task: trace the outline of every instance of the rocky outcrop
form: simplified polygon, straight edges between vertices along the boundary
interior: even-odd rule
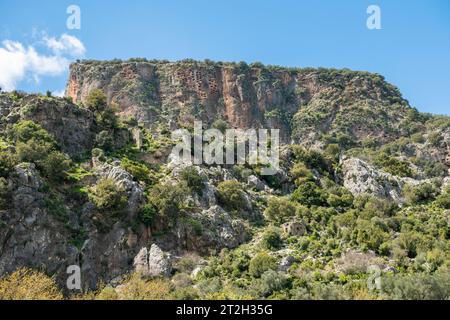
[[[380,170],[360,159],[356,158],[345,158],[341,161],[343,176],[343,185],[355,196],[367,194],[377,197],[390,199],[400,204],[404,202],[402,191],[405,185],[417,185],[423,183],[430,182],[430,179],[421,180],[417,180],[410,178],[404,178],[398,177]]]
[[[94,157],[93,162],[95,171],[99,177],[114,180],[118,185],[124,189],[128,196],[128,203],[127,208],[128,216],[131,220],[137,212],[140,205],[144,199],[143,190],[141,186],[137,182],[133,180],[133,176],[125,170],[120,166],[120,161],[116,161],[110,164],[102,162],[95,158]]]
[[[344,185],[352,194],[356,196],[364,194],[370,194],[375,196],[394,199],[398,201],[401,199],[401,187],[403,184],[402,180],[390,174],[382,172],[362,160],[355,158],[351,158],[342,160],[342,166]]]
[[[156,244],[152,244],[149,250],[145,247],[141,249],[134,259],[133,267],[135,271],[146,277],[162,276],[166,277],[170,276],[172,269],[171,261],[170,256],[162,251]]]
[[[27,95],[15,102],[10,101],[9,106],[6,102],[3,107],[0,101],[0,112],[4,117],[5,122],[0,122],[0,127],[9,124],[13,124],[20,120],[31,120],[41,126],[53,135],[62,151],[72,156],[80,156],[91,150],[95,141],[95,127],[94,118],[92,114],[89,110],[82,108],[64,99],[34,95]]]
[[[9,180],[9,187],[11,195],[11,202],[7,210],[1,213],[1,220],[3,224],[0,229],[0,274],[8,273],[24,266],[43,270],[50,274],[54,274],[60,283],[64,284],[67,277],[66,270],[69,265],[78,265],[81,269],[83,288],[96,288],[100,281],[108,282],[122,275],[131,269],[130,261],[136,253],[138,247],[142,246],[147,240],[144,230],[133,231],[130,227],[124,226],[128,223],[124,221],[115,223],[109,231],[101,231],[96,227],[93,217],[93,207],[88,203],[84,204],[80,217],[59,193],[49,194],[45,190],[45,185],[36,169],[34,164],[24,163],[16,166]],[[134,183],[125,179],[123,175],[113,175],[126,185],[135,187]],[[141,190],[129,187],[130,193],[137,196]]]
[[[61,280],[68,265],[78,264],[78,249],[71,243],[70,234],[62,222],[58,218],[57,213],[69,216],[73,213],[68,211],[64,212],[56,211],[51,205],[51,201],[43,189],[44,184],[35,168],[34,164],[24,164],[16,166],[9,182],[11,197],[11,202],[8,209],[1,214],[1,220],[5,225],[0,228],[0,275],[14,271],[20,266],[26,266],[44,270],[50,274],[54,274]]]
[[[162,61],[148,61],[143,58],[126,61],[82,61],[71,65],[66,94],[77,102],[85,102],[90,91],[99,87],[105,92],[109,102],[118,105],[122,116],[127,117],[131,116],[148,127],[155,128],[162,126],[172,129],[183,127],[195,120],[201,120],[208,125],[218,118],[226,119],[232,128],[256,128],[260,127],[280,129],[282,140],[288,144],[293,139],[301,143],[313,143],[322,132],[339,130],[348,123],[345,129],[359,139],[369,136],[377,137],[381,140],[394,139],[395,135],[389,136],[385,132],[394,132],[409,107],[396,88],[386,82],[380,75],[344,70],[310,69],[295,69],[257,65],[187,61],[172,62]],[[380,131],[378,119],[381,112],[390,130]]]

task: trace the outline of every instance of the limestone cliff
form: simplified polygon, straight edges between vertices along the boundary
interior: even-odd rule
[[[176,62],[156,61],[148,61],[143,58],[126,61],[119,60],[107,62],[91,61],[83,61],[72,64],[66,93],[75,102],[85,102],[90,90],[98,88],[104,90],[110,103],[116,103],[120,109],[120,114],[125,117],[132,117],[149,127],[155,128],[158,124],[168,125],[171,129],[185,125],[195,119],[204,121],[208,125],[218,118],[228,121],[231,126],[241,128],[260,127],[281,129],[283,140],[287,142],[315,143],[322,133],[339,132],[343,130],[358,140],[371,136],[384,141],[390,140],[402,134],[399,124],[405,116],[409,106],[395,87],[385,82],[381,75],[345,70],[317,69],[300,69],[264,66],[260,64],[199,62],[190,60]]]

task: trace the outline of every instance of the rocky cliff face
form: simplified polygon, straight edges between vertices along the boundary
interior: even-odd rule
[[[104,90],[109,102],[117,104],[123,117],[133,117],[147,126],[155,128],[157,124],[166,124],[172,129],[189,124],[195,119],[204,121],[208,125],[218,118],[225,120],[233,127],[240,128],[260,127],[281,129],[283,140],[313,144],[322,133],[339,132],[344,129],[358,140],[371,135],[382,140],[391,140],[400,134],[398,124],[404,118],[408,105],[396,88],[386,82],[380,75],[343,70],[309,69],[294,69],[256,65],[188,61],[172,62],[137,60],[107,62],[87,61],[71,64],[66,94],[76,102],[85,102],[90,91],[97,88]],[[380,123],[380,119],[385,120],[386,128]]]
[[[94,144],[96,127],[93,115],[89,110],[80,107],[63,99],[57,99],[45,97],[37,95],[30,95],[18,96],[13,99],[6,95],[0,96],[0,115],[4,116],[0,124],[0,128],[4,130],[8,125],[12,125],[16,123],[20,120],[31,120],[42,125],[44,128],[54,136],[62,150],[72,156],[80,156],[91,150]]]

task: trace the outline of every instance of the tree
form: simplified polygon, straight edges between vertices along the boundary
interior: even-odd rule
[[[24,268],[16,271],[0,279],[0,300],[62,300],[63,296],[56,283],[55,280],[40,272]]]
[[[107,98],[103,91],[100,89],[94,89],[89,92],[89,93],[86,99],[86,105],[91,111],[96,112],[100,112],[106,109],[107,105]]]
[[[44,141],[40,141],[34,138],[33,138],[26,142],[18,142],[16,145],[16,150],[17,156],[19,161],[24,162],[32,162],[38,165],[44,159],[45,159],[47,155],[54,151],[54,145],[48,142]]]
[[[96,145],[97,147],[102,149],[106,151],[111,151],[113,147],[113,144],[114,142],[110,132],[105,130],[104,130],[97,134],[95,139]]]
[[[127,199],[124,189],[116,184],[114,180],[107,178],[102,178],[95,186],[88,189],[88,194],[89,198],[95,205],[99,209],[104,211],[106,210],[110,210],[114,213],[120,211],[126,205]]]
[[[260,252],[262,253],[257,254],[254,258],[250,260],[249,268],[249,272],[253,277],[257,278],[261,277],[262,274],[269,270],[275,270],[276,268],[276,263],[275,259],[264,252]]]
[[[403,192],[407,203],[410,205],[424,203],[424,202],[434,200],[438,192],[436,187],[429,183],[423,183],[416,186],[406,185]]]
[[[0,177],[7,177],[13,169],[14,167],[18,162],[16,155],[6,151],[2,150],[0,150]]]
[[[305,205],[310,206],[314,205],[319,206],[323,206],[327,205],[326,198],[326,193],[321,189],[313,182],[308,181],[303,183],[293,192],[291,196],[292,200],[293,200]]]
[[[41,126],[37,124],[30,120],[22,120],[12,126],[8,133],[11,139],[15,142],[23,142],[25,143],[32,139],[42,142],[46,142],[52,145],[56,145],[56,142],[52,136]]]
[[[111,129],[117,128],[119,124],[119,119],[116,113],[118,111],[118,107],[114,104],[111,104],[110,106],[101,111],[99,111],[95,112],[97,122],[101,127]]]
[[[169,224],[173,222],[183,208],[184,202],[187,194],[186,190],[187,186],[181,183],[177,185],[159,184],[155,185],[150,191],[147,200],[149,205],[152,205],[157,211],[157,215],[162,223]]]
[[[448,186],[444,192],[439,196],[438,196],[436,200],[436,204],[440,207],[446,209],[450,209],[450,186]]]
[[[66,174],[66,171],[70,168],[71,164],[70,158],[58,151],[51,151],[42,161],[38,161],[39,165],[42,169],[44,176],[51,180],[55,181],[59,181],[65,178]]]
[[[296,212],[297,207],[294,203],[290,201],[285,197],[276,197],[274,196],[269,198],[268,202],[268,206],[264,212],[265,217],[269,220],[274,222],[279,225],[285,222],[289,218],[294,216]]]
[[[263,273],[261,277],[259,286],[259,290],[262,296],[267,297],[275,292],[280,291],[288,287],[289,282],[285,274],[273,270],[269,270]]]

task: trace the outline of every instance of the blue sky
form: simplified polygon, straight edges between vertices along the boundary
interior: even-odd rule
[[[422,111],[445,114],[450,114],[450,0],[370,0],[318,0],[314,1],[286,0],[240,0],[141,1],[45,0],[0,0],[0,57],[0,67],[10,72],[26,59],[31,59],[22,73],[16,73],[14,78],[7,78],[7,71],[0,75],[0,81],[15,80],[9,85],[25,91],[61,91],[65,86],[67,74],[66,63],[81,56],[91,59],[103,59],[140,57],[175,60],[186,58],[203,59],[207,58],[220,61],[260,61],[266,64],[305,67],[330,67],[363,70],[380,73],[398,87],[411,104]],[[382,30],[370,30],[366,27],[367,7],[373,3],[381,8]],[[81,7],[81,30],[66,29],[66,9],[71,3]],[[17,60],[6,61],[12,49]],[[80,40],[82,48],[72,40]],[[69,37],[61,38],[64,33]]]

